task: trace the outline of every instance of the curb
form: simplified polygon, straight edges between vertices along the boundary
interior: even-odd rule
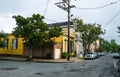
[[[3,58],[1,59],[0,57],[0,60],[12,61],[25,62],[30,62],[43,63],[69,63],[76,62],[74,60],[70,61],[56,61],[44,60],[37,60],[33,59],[33,61],[26,61],[26,59],[13,59]]]
[[[32,62],[41,63],[71,63],[75,61],[34,61]]]
[[[26,62],[26,60],[22,60],[18,59],[20,60],[16,59],[0,59],[1,60],[11,61],[15,61]]]

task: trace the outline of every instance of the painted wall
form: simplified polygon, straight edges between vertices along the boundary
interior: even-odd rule
[[[99,48],[99,40],[98,40],[94,41],[94,42],[90,44],[90,49],[91,51],[95,51],[95,49]]]
[[[61,57],[61,53],[65,51],[67,51],[67,41],[64,40],[67,39],[67,32],[65,29],[63,32],[63,36],[62,34],[61,36],[57,38],[54,38],[52,39],[56,41],[56,45],[50,47],[53,47],[51,48],[46,46],[44,49],[44,53],[42,53],[42,49],[40,48],[36,48],[33,53],[33,56],[37,57],[41,57],[46,56],[47,53],[51,53],[53,58],[56,59],[60,58]],[[17,44],[17,48],[15,49],[13,49],[13,39],[15,39],[15,37],[11,35],[9,35],[7,39],[8,39],[8,47],[6,48],[0,48],[0,54],[3,55],[15,55],[20,56],[18,55],[24,56],[28,56],[29,54],[29,53],[28,49],[23,46],[23,43],[22,38],[18,38]],[[70,34],[70,41],[74,42],[72,41],[74,41],[74,37],[75,37],[74,31],[71,31]],[[71,47],[73,50],[71,51],[75,50],[72,48],[75,46],[71,46]]]
[[[15,39],[15,37],[11,35],[9,35],[7,39],[8,39],[8,44],[7,48],[3,47],[5,48],[0,48],[0,54],[5,55],[23,55],[23,43],[22,38],[18,38],[17,41],[17,48],[13,48],[13,39]]]

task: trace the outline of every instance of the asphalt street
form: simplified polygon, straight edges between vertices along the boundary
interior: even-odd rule
[[[9,61],[5,61],[1,60],[0,63],[0,77],[120,77],[120,75],[117,71],[117,66],[116,64],[118,60],[117,59],[113,59],[109,54],[106,55],[101,57],[94,60],[87,60],[83,61],[85,60],[78,62],[80,61],[69,63],[42,63],[26,62]]]

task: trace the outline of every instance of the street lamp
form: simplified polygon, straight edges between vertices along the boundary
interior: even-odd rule
[[[55,4],[56,6],[68,12],[68,55],[67,59],[69,62],[70,58],[70,53],[69,55],[70,49],[70,8],[76,7],[73,5],[70,6],[70,0],[62,0],[62,2],[56,3]],[[61,6],[61,4],[62,4],[62,5]]]

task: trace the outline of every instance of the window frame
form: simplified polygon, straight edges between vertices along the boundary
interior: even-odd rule
[[[12,41],[12,49],[17,49],[18,47],[18,38],[13,38]]]

